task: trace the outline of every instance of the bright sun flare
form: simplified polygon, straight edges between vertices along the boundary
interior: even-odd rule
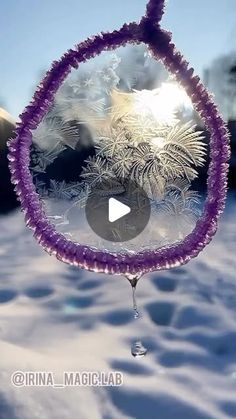
[[[141,92],[136,91],[137,95],[137,101],[135,105],[136,111],[142,114],[148,114],[152,113],[154,117],[162,123],[170,125],[174,124],[175,119],[174,116],[176,111],[181,110],[186,110],[191,112],[193,110],[193,106],[191,100],[183,88],[176,83],[171,82],[167,82],[162,84],[160,88],[151,91],[147,90],[139,91]]]

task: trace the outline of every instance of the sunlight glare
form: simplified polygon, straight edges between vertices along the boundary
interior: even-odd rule
[[[135,108],[137,112],[147,116],[151,114],[161,123],[171,125],[175,125],[175,114],[178,110],[183,112],[187,111],[192,113],[193,107],[191,100],[188,96],[184,89],[175,82],[164,82],[160,88],[151,91],[145,90],[139,91],[141,92],[136,91],[137,95],[137,101],[135,105]]]

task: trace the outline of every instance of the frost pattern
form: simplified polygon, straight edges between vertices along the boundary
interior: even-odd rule
[[[96,187],[97,194],[103,194],[102,182],[111,182],[110,195],[121,194],[126,189],[126,180],[131,179],[138,185],[142,186],[150,199],[153,211],[162,223],[164,217],[174,217],[178,229],[177,238],[181,239],[186,226],[193,224],[200,215],[198,194],[190,189],[191,183],[198,175],[197,168],[204,165],[206,150],[203,133],[198,130],[192,118],[187,115],[183,104],[175,105],[176,96],[168,102],[166,95],[169,89],[180,91],[175,81],[170,78],[162,82],[158,88],[148,89],[139,87],[145,85],[145,76],[152,67],[149,53],[144,49],[138,56],[134,54],[132,59],[137,65],[129,65],[129,59],[122,59],[122,55],[110,54],[104,57],[100,64],[72,74],[62,86],[56,96],[54,104],[38,128],[33,133],[33,145],[31,155],[31,170],[35,180],[36,188],[48,209],[50,216],[58,226],[70,224],[69,215],[74,208],[84,208],[91,188]],[[49,178],[47,174],[49,167],[68,150],[88,154],[78,171],[78,175],[75,181],[68,181]],[[173,232],[173,224],[166,222],[165,232],[158,238],[162,245],[170,238]],[[60,201],[66,202],[60,215],[50,214],[50,201],[54,203]],[[163,80],[163,72],[157,62],[158,73],[159,80]],[[63,232],[73,238],[73,232]],[[188,110],[192,117],[191,103]]]

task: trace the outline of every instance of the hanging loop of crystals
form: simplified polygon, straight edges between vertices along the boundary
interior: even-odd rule
[[[102,33],[87,39],[66,52],[60,59],[53,62],[51,68],[46,74],[35,92],[32,100],[20,116],[16,129],[15,137],[8,142],[9,152],[9,164],[12,180],[28,226],[34,231],[34,236],[47,252],[55,255],[61,261],[98,272],[106,272],[114,274],[134,275],[138,272],[146,273],[151,271],[165,269],[187,263],[191,258],[196,257],[211,240],[216,232],[219,217],[224,208],[226,198],[229,151],[229,136],[227,128],[212,98],[197,76],[173,43],[170,34],[159,25],[164,11],[164,0],[150,0],[147,5],[145,16],[138,22],[124,24],[121,28],[110,33]],[[154,59],[161,60],[168,72],[173,75],[191,99],[195,109],[202,119],[210,135],[210,162],[208,171],[207,194],[202,214],[192,232],[181,241],[172,245],[157,249],[149,249],[131,254],[122,252],[113,253],[74,242],[58,232],[47,216],[35,188],[29,167],[30,163],[30,150],[32,142],[32,130],[36,129],[52,104],[56,93],[72,69],[77,69],[80,64],[98,55],[105,50],[112,50],[130,43],[137,44],[146,43]]]

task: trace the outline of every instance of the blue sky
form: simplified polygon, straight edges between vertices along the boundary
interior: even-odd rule
[[[145,0],[10,0],[1,2],[0,21],[0,100],[2,99],[8,111],[17,116],[29,100],[36,82],[39,80],[41,72],[50,66],[51,61],[60,57],[64,51],[82,40],[86,37],[102,30],[111,30],[121,26],[125,21],[136,20],[140,17],[145,8]],[[201,75],[204,67],[208,66],[215,57],[236,49],[236,0],[168,0],[166,8],[166,14],[163,20],[163,26],[173,32],[173,38],[177,46]]]

